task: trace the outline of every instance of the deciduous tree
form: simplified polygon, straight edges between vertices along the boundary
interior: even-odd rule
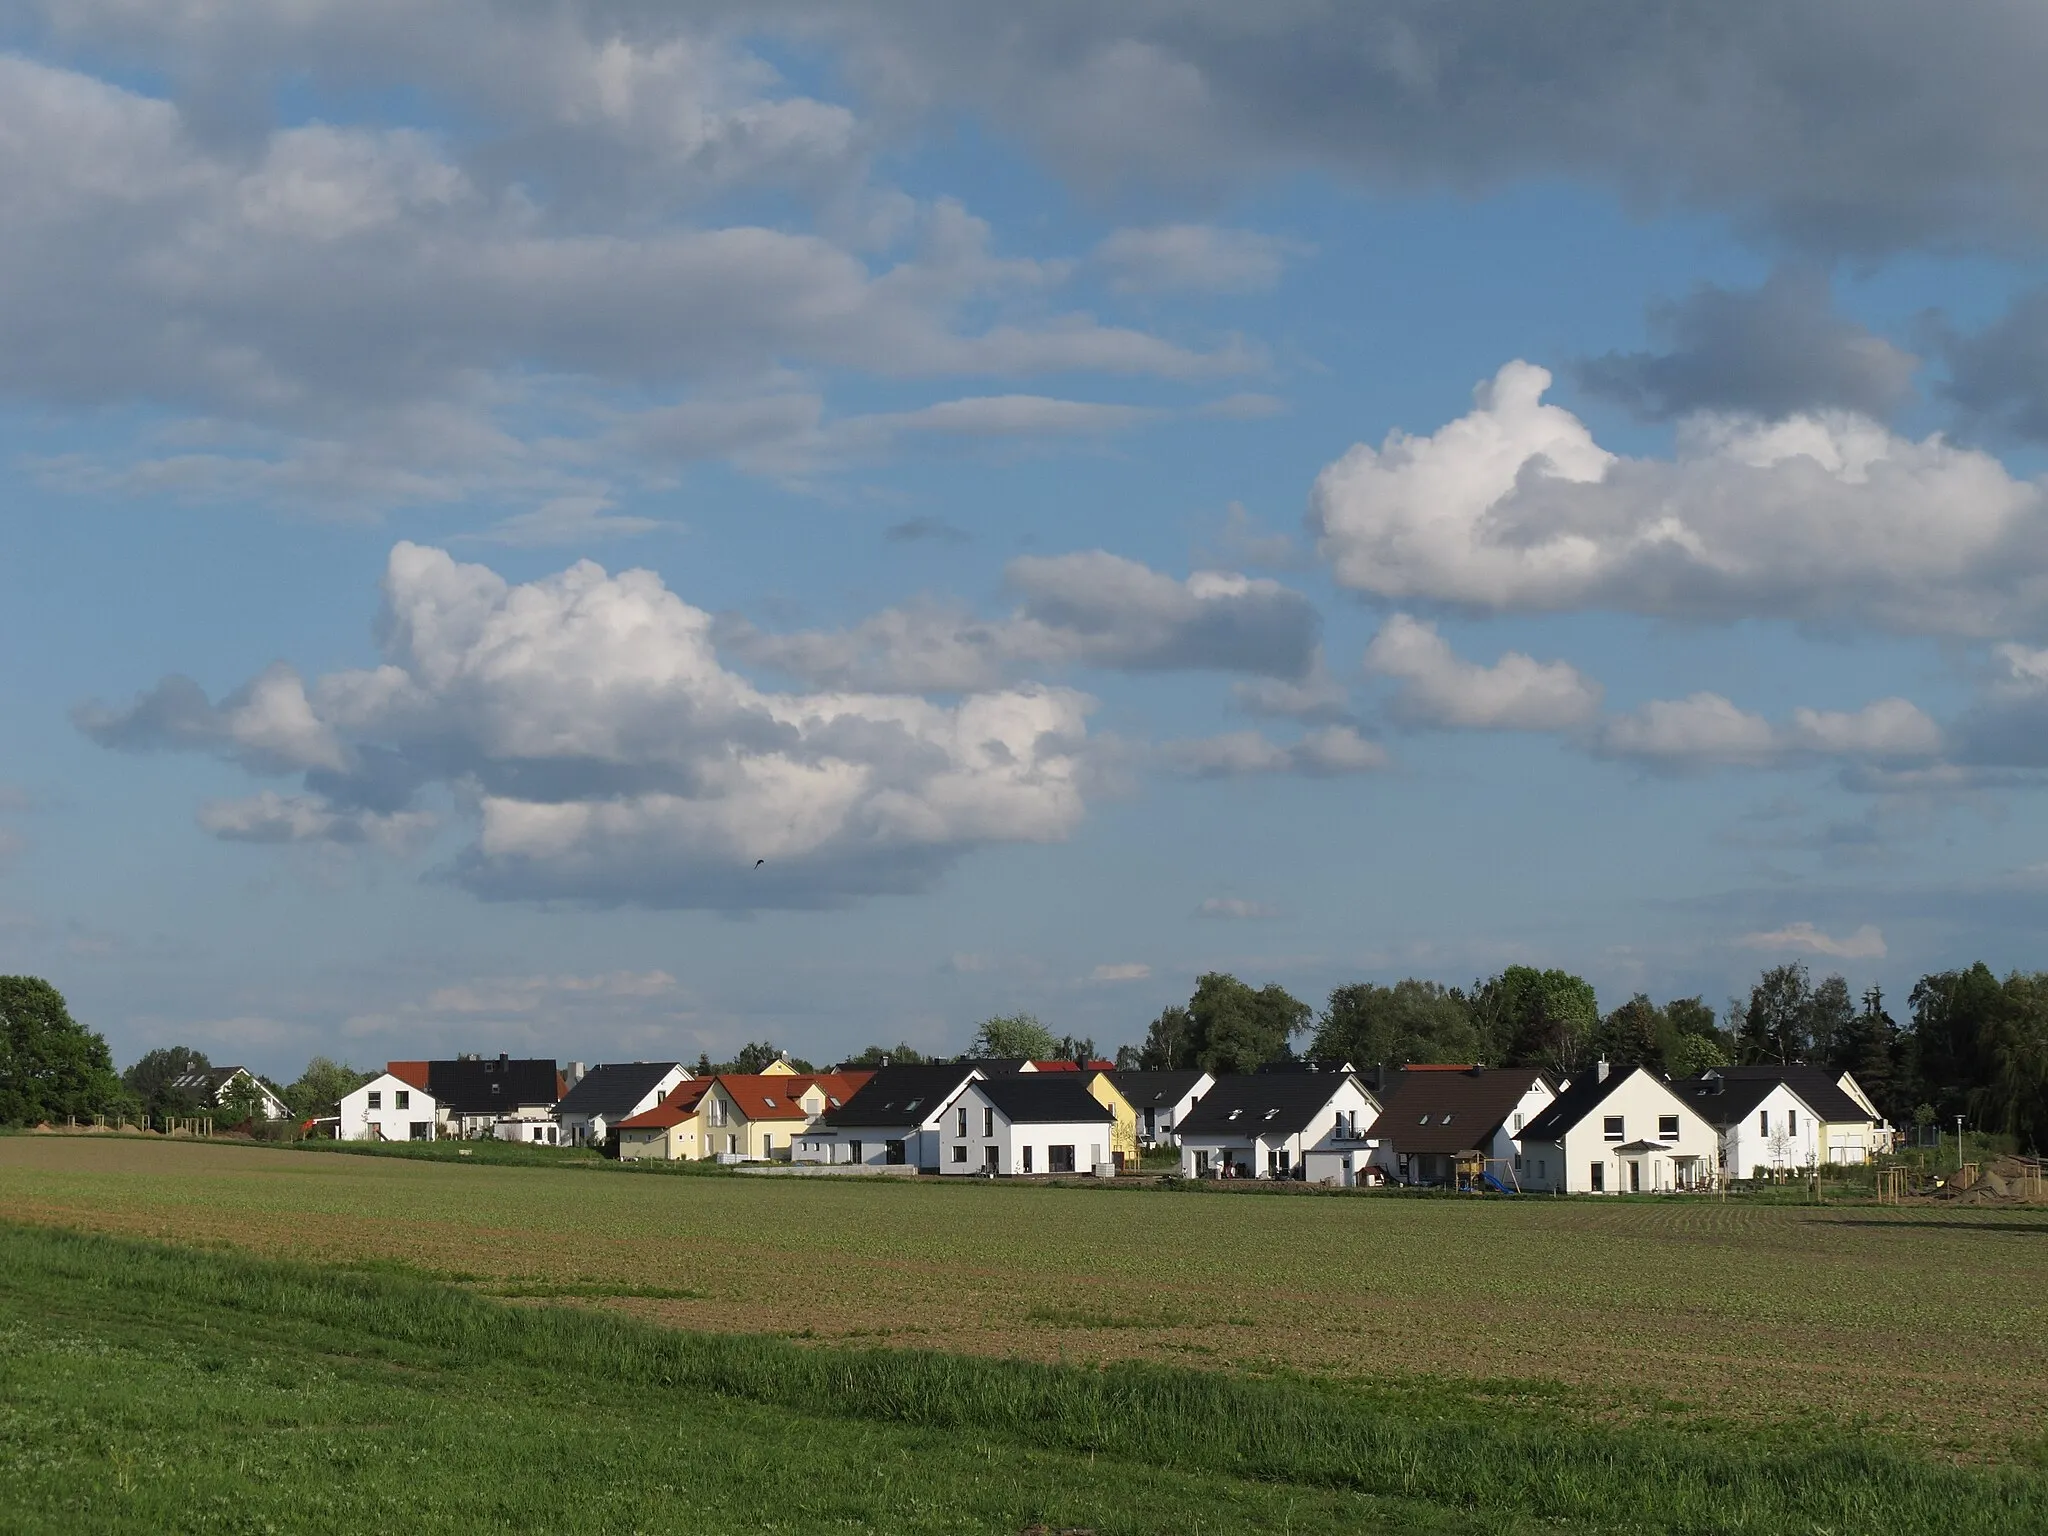
[[[26,976],[0,976],[0,1122],[31,1123],[69,1116],[88,1116],[119,1108],[128,1101],[102,1036],[75,1022],[61,993],[45,979]]]

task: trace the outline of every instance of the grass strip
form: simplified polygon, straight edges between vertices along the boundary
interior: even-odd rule
[[[566,1371],[619,1392],[690,1404],[714,1397],[822,1417],[955,1431],[1037,1449],[1207,1475],[1420,1501],[1443,1508],[1609,1529],[1712,1533],[1855,1531],[2037,1532],[2048,1528],[2048,1480],[2033,1472],[1944,1466],[1882,1441],[1821,1434],[1777,1441],[1666,1429],[1592,1428],[1547,1420],[1538,1410],[1487,1410],[1447,1393],[1438,1408],[1409,1391],[1394,1405],[1345,1388],[1294,1379],[1265,1380],[1150,1365],[1054,1366],[910,1351],[829,1349],[758,1336],[689,1334],[579,1308],[507,1305],[445,1285],[392,1273],[346,1271],[27,1227],[0,1226],[0,1293],[70,1298],[68,1306],[134,1312],[170,1305],[212,1313],[252,1335],[295,1329],[350,1357],[422,1357],[450,1368],[482,1361],[541,1377]]]

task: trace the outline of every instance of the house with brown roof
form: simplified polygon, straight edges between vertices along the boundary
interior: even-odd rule
[[[758,1074],[722,1074],[712,1079],[700,1109],[703,1156],[740,1161],[789,1160],[795,1143],[816,1119],[845,1104],[873,1074],[862,1070],[811,1075],[784,1071]]]
[[[1382,1113],[1372,1128],[1377,1144],[1372,1161],[1390,1183],[1445,1186],[1454,1184],[1459,1155],[1477,1150],[1487,1162],[1489,1172],[1506,1188],[1518,1188],[1522,1169],[1518,1136],[1556,1099],[1556,1091],[1544,1074],[1536,1069],[1433,1064],[1408,1066],[1387,1076],[1381,1087]]]

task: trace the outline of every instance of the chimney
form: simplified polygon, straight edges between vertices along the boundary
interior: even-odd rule
[[[1486,1069],[1483,1063],[1474,1063],[1468,1069],[1469,1075],[1476,1078],[1484,1075]]]
[[[573,1061],[568,1064],[568,1069],[565,1075],[568,1087],[574,1087],[586,1074],[586,1064],[581,1061]]]
[[[1597,1062],[1597,1081],[1605,1083],[1610,1075],[1610,1063],[1603,1058]]]

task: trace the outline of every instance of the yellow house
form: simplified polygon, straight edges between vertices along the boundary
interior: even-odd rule
[[[699,1116],[698,1151],[691,1155],[703,1157],[733,1156],[752,1161],[788,1159],[794,1141],[823,1113],[844,1103],[871,1073],[798,1074],[780,1061],[761,1074],[723,1074],[707,1081]]]
[[[699,1079],[681,1082],[661,1103],[616,1125],[620,1160],[652,1159],[661,1160],[693,1159],[700,1156],[702,1104],[712,1081]]]

